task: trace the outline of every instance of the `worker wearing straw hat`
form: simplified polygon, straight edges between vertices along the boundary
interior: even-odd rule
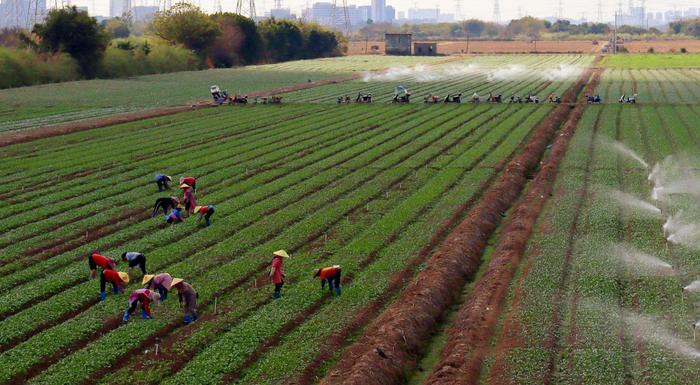
[[[332,293],[335,287],[335,294],[340,296],[341,292],[340,282],[341,280],[341,269],[339,265],[335,265],[330,267],[315,269],[314,272],[314,277],[319,277],[321,280],[321,289],[323,290],[327,281],[330,290]]]
[[[182,177],[179,179],[179,183],[180,185],[185,184],[189,185],[193,190],[196,194],[196,181],[197,181],[195,177]]]
[[[96,270],[98,266],[103,270],[115,270],[117,262],[113,258],[109,258],[102,255],[95,251],[88,257],[88,261],[90,272],[90,279],[94,279],[96,276]]]
[[[196,199],[192,190],[191,186],[183,183],[180,187],[183,191],[183,199],[185,207],[186,212],[191,213],[194,209],[197,204]]]
[[[174,287],[178,292],[178,299],[181,304],[184,298],[184,316],[183,320],[184,324],[188,324],[197,319],[197,313],[196,309],[197,301],[197,293],[192,286],[180,278],[174,278],[169,288],[171,291]]]
[[[151,303],[159,301],[161,297],[159,293],[146,289],[136,289],[130,295],[128,301],[128,305],[123,315],[123,321],[128,322],[131,315],[136,309],[138,307],[138,303],[141,303],[141,315],[144,320],[152,318],[150,307]]]
[[[290,257],[285,250],[280,250],[273,252],[273,257],[271,265],[271,269],[269,275],[271,281],[275,288],[272,296],[274,300],[281,297],[281,289],[284,283],[285,275],[283,269],[283,258],[290,258]]]
[[[157,290],[161,296],[161,300],[165,300],[167,298],[168,290],[173,280],[170,274],[166,273],[160,273],[155,275],[144,275],[142,282],[146,289]]]
[[[157,184],[159,193],[160,192],[171,189],[169,188],[171,187],[167,184],[173,180],[170,176],[160,173],[155,175],[155,180]]]
[[[196,206],[194,209],[194,213],[199,215],[198,216],[198,223],[203,217],[205,221],[205,226],[208,226],[207,227],[211,224],[210,219],[213,214],[214,214],[215,210],[215,209],[214,205],[207,205],[205,206]]]
[[[129,282],[129,277],[127,273],[123,272],[118,272],[114,270],[103,270],[100,275],[100,297],[103,302],[106,297],[105,288],[106,290],[106,283],[108,282],[112,284],[114,294],[119,294],[124,292],[125,284]]]

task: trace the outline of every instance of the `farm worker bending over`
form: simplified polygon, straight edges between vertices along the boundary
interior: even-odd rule
[[[272,297],[273,299],[277,299],[281,297],[281,289],[284,283],[285,275],[283,271],[283,258],[291,258],[284,250],[278,250],[273,253],[273,257],[271,265],[271,270],[269,276],[271,280],[275,287]]]
[[[322,268],[314,270],[314,277],[319,277],[321,280],[321,289],[324,289],[326,282],[328,282],[330,292],[332,292],[335,286],[335,292],[337,296],[341,294],[340,280],[341,282],[341,269],[339,265],[335,265],[331,267]]]
[[[126,252],[121,255],[122,261],[128,262],[129,270],[129,274],[131,274],[133,267],[138,266],[144,275],[146,275],[146,262],[145,257],[142,253],[136,252]]]
[[[210,225],[210,217],[214,214],[215,210],[214,205],[209,205],[205,206],[197,206],[193,209],[195,214],[199,214],[198,219],[198,223],[203,217],[205,220],[205,225],[208,226]]]
[[[170,274],[166,273],[161,273],[154,275],[144,275],[142,282],[146,289],[154,289],[158,291],[161,297],[161,301],[167,299],[168,289],[171,285],[173,280]]]
[[[102,270],[100,277],[100,297],[103,302],[106,297],[105,291],[107,282],[111,283],[113,288],[113,293],[116,294],[123,293],[125,286],[125,284],[129,282],[129,277],[127,273],[123,272],[118,272],[114,270]]]
[[[178,278],[174,278],[169,288],[171,291],[174,287],[178,292],[178,299],[180,303],[185,302],[184,307],[184,318],[183,320],[184,324],[188,324],[197,319],[196,305],[197,303],[197,293],[191,285],[187,283],[182,279]]]
[[[99,266],[103,271],[108,269],[112,270],[116,268],[116,262],[114,259],[103,256],[96,252],[94,252],[88,257],[88,261],[90,270],[90,279],[94,279],[96,276],[96,268]]]
[[[192,188],[195,193],[196,191],[196,178],[192,177],[181,177],[179,180],[179,184],[186,184]]]
[[[158,198],[155,202],[152,213],[152,217],[155,217],[160,209],[162,208],[163,214],[167,214],[167,212],[174,208],[178,207],[180,203],[179,199],[175,197],[161,197],[163,198]]]
[[[180,223],[183,221],[180,210],[178,208],[174,208],[166,217],[166,222],[170,224]]]
[[[183,197],[185,208],[186,211],[190,213],[193,211],[196,205],[196,199],[190,186],[186,184],[183,184],[179,187],[184,190],[183,191]]]
[[[152,319],[150,305],[151,303],[160,300],[160,294],[146,289],[136,289],[130,295],[128,301],[128,306],[123,315],[123,321],[128,322],[131,314],[136,310],[139,302],[142,304],[141,311],[142,319]]]
[[[173,179],[169,176],[164,174],[155,174],[155,180],[158,186],[158,191],[161,192],[165,190],[169,190],[170,188],[168,184]]]

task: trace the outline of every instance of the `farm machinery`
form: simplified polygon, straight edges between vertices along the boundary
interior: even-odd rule
[[[448,94],[443,101],[443,103],[454,103],[459,104],[461,103],[461,99],[462,93],[458,93],[453,95],[452,94]]]
[[[211,85],[210,88],[210,92],[212,96],[215,105],[222,105],[227,102],[230,104],[248,104],[248,96],[246,95],[240,96],[242,95],[229,96],[228,92],[225,90],[222,91],[218,85]]]
[[[372,94],[364,94],[360,92],[359,91],[355,101],[357,103],[372,103],[373,99],[373,98]]]
[[[625,103],[636,104],[637,95],[636,93],[630,96],[626,96],[624,93],[619,99],[619,103]]]
[[[439,104],[441,100],[441,98],[437,95],[429,95],[424,98],[424,103],[429,104]]]
[[[392,100],[392,103],[408,104],[410,101],[410,97],[411,95],[409,91],[403,86],[399,86],[395,88],[394,97]]]
[[[560,104],[561,102],[561,97],[560,97],[553,93],[550,93],[548,97],[548,102],[551,103]]]
[[[598,94],[594,95],[590,95],[586,93],[585,95],[584,95],[588,104],[598,104],[602,103],[602,99]]]
[[[211,86],[210,87],[210,91],[215,105],[221,105],[228,101],[230,97],[229,96],[226,90],[222,91],[219,87],[218,85],[213,85]]]
[[[274,96],[266,97],[256,97],[254,103],[257,104],[281,104],[282,102],[282,97],[272,95]]]
[[[502,96],[501,94],[495,95],[494,96],[491,92],[487,98],[487,102],[492,103],[501,103],[502,101]]]

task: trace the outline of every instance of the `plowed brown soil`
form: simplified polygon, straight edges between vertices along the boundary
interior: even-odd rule
[[[454,303],[467,279],[476,272],[488,240],[500,221],[501,215],[511,206],[525,186],[527,176],[537,169],[541,156],[557,130],[571,112],[570,106],[560,105],[541,123],[521,154],[508,164],[497,183],[488,191],[470,214],[445,241],[439,249],[430,259],[426,267],[391,306],[377,318],[363,335],[349,348],[336,365],[321,382],[321,384],[366,384],[369,378],[375,384],[394,384],[403,381],[406,371],[413,366],[431,331],[449,306]],[[572,102],[587,83],[590,69],[567,92],[563,100]]]
[[[477,283],[466,303],[461,307],[457,316],[448,333],[448,339],[440,359],[425,384],[474,384],[478,383],[483,361],[490,347],[491,337],[494,331],[511,280],[527,246],[528,240],[546,200],[550,196],[559,165],[565,154],[570,139],[573,135],[584,109],[584,105],[577,105],[569,115],[565,124],[553,145],[551,153],[537,175],[524,198],[519,202],[510,218],[505,225],[487,270]]]

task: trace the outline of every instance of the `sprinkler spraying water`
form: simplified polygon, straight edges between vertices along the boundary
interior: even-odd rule
[[[612,245],[612,253],[618,260],[624,263],[639,275],[674,275],[675,273],[672,266],[661,259],[638,250],[629,245],[621,243]]]
[[[643,215],[649,215],[655,217],[659,217],[662,212],[658,207],[646,201],[629,194],[616,190],[612,192],[613,197],[618,203],[622,207],[632,214]]]
[[[650,166],[637,154],[623,144],[615,140],[611,145],[613,149],[617,151],[618,153],[636,161],[646,169]]]

